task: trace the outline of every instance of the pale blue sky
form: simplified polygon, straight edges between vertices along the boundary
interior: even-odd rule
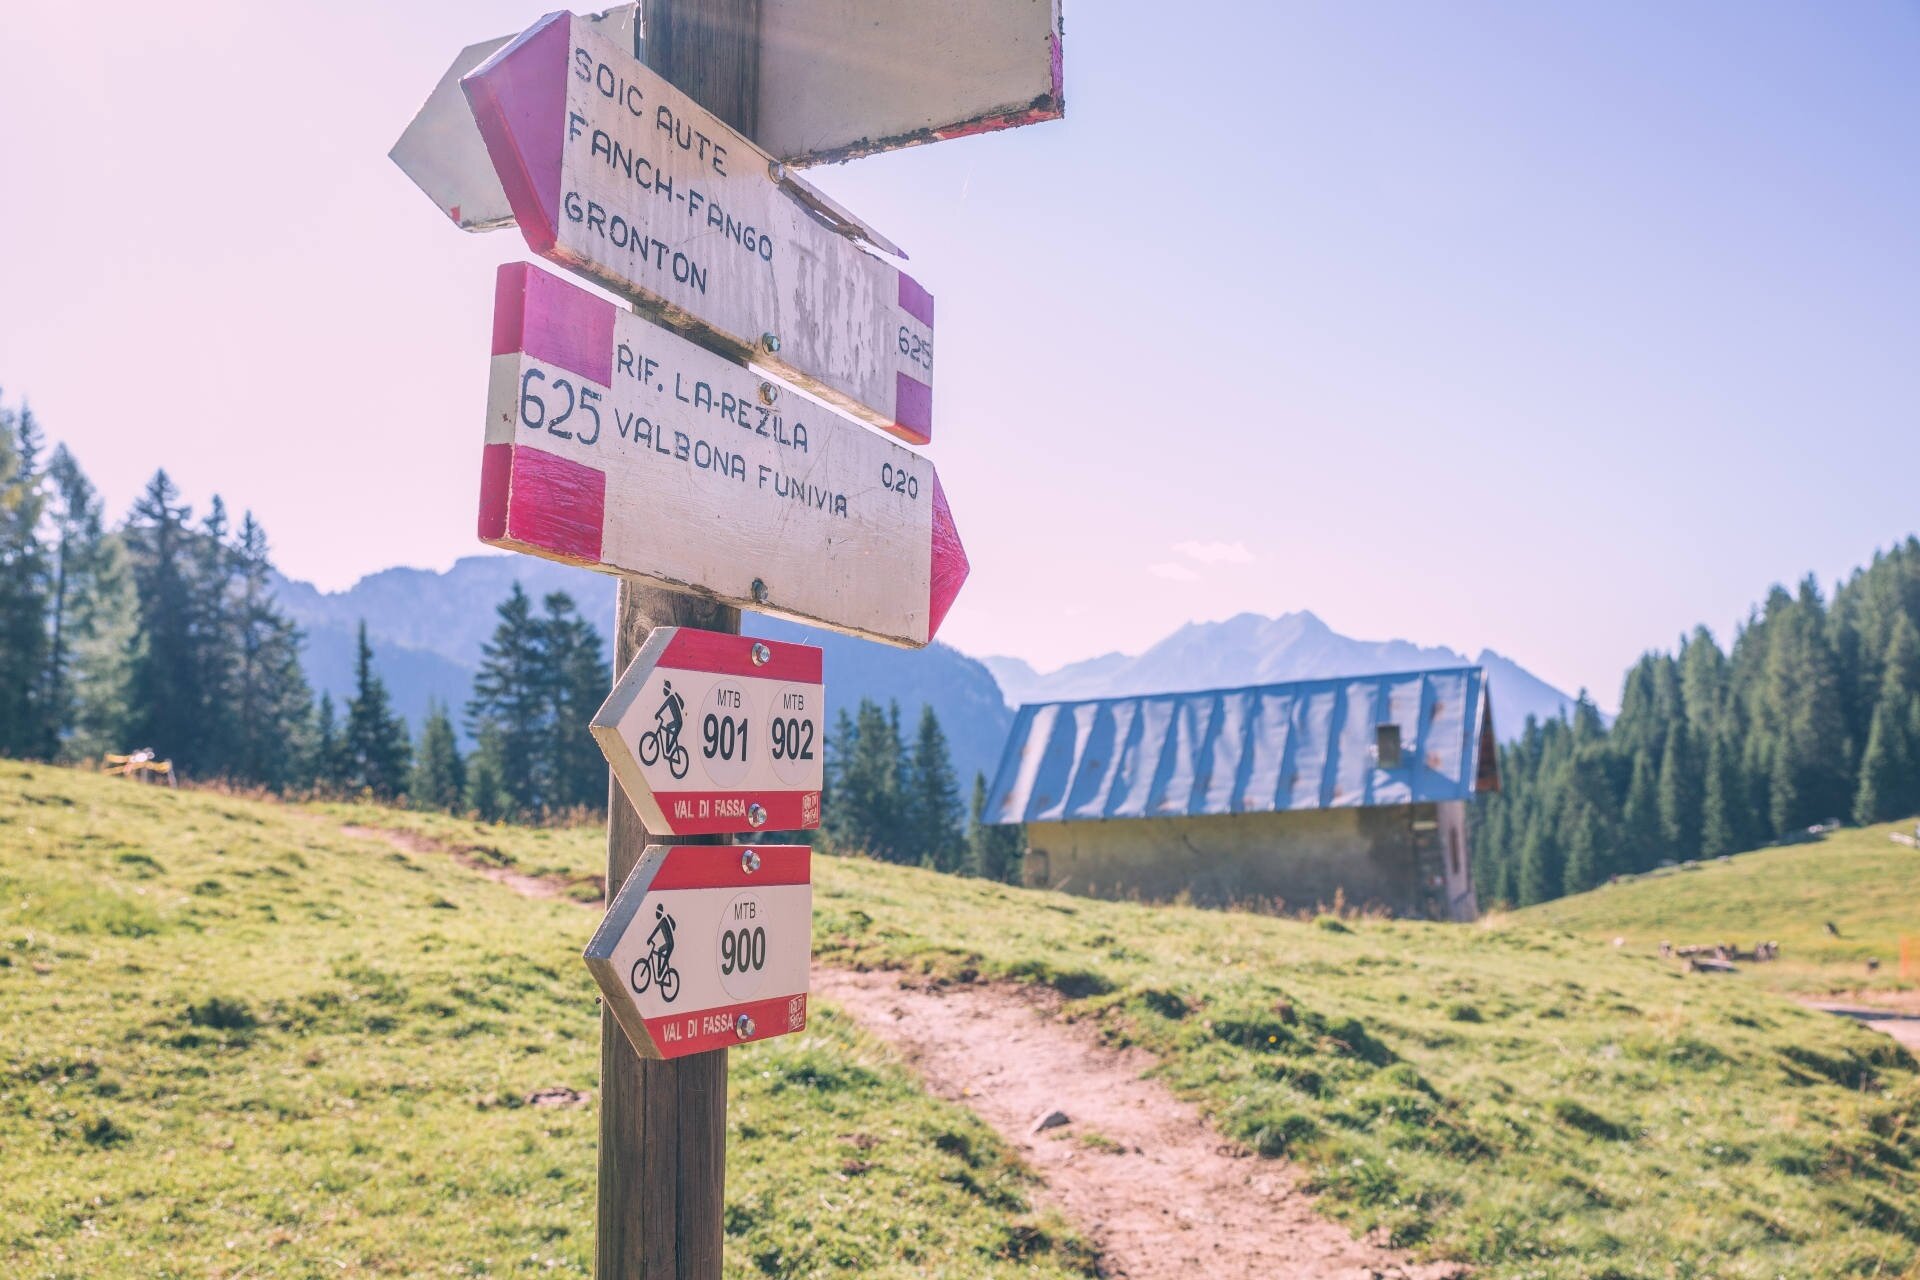
[[[1920,523],[1920,9],[1911,3],[1191,3],[1067,0],[1068,121],[822,170],[817,180],[907,248],[940,307],[937,460],[976,570],[942,638],[1051,665],[1115,648],[1137,650],[1187,619],[1310,608],[1347,633],[1503,650],[1558,683],[1613,699],[1625,664],[1703,618],[1723,633],[1772,580],[1840,574]],[[472,536],[493,265],[526,254],[515,234],[455,232],[384,155],[459,45],[527,25],[538,4],[115,3],[13,8],[0,39],[0,383],[76,450],[118,514],[159,464],[199,503],[216,490],[264,519],[286,572],[335,588],[395,562],[439,566],[476,549]]]

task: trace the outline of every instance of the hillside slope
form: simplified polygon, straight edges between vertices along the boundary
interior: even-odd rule
[[[1898,988],[1899,937],[1920,938],[1920,852],[1889,840],[1891,830],[1913,831],[1911,822],[1840,831],[1817,843],[1774,848],[1660,871],[1522,910],[1512,918],[1600,940],[1621,937],[1627,949],[1653,953],[1662,940],[1676,945],[1736,943],[1744,949],[1759,941],[1779,942],[1782,957],[1776,962],[1746,966],[1743,971],[1766,985],[1807,994]],[[1868,973],[1868,961],[1879,961],[1878,972]]]
[[[1312,1175],[1327,1213],[1435,1257],[1470,1260],[1488,1280],[1759,1280],[1909,1275],[1920,1263],[1920,1067],[1890,1039],[1747,985],[1684,975],[1660,961],[1515,918],[1483,928],[1367,920],[1304,923],[1250,915],[1079,899],[827,856],[816,861],[815,952],[833,965],[894,968],[952,983],[994,978],[1051,986],[1064,1000],[1063,1016],[1090,1021],[1110,1043],[1141,1045],[1162,1059],[1161,1076],[1233,1138],[1266,1155],[1288,1155]],[[409,828],[484,859],[589,875],[604,859],[599,831],[532,832],[441,817],[360,808],[328,810],[332,819]]]
[[[598,1027],[595,991],[578,957],[591,919],[571,903],[527,901],[437,855],[412,855],[300,809],[0,762],[0,1277],[22,1280],[590,1274],[597,1115]],[[1086,1257],[1055,1223],[1026,1211],[1027,1180],[972,1114],[928,1098],[893,1058],[829,1010],[805,1033],[737,1052],[730,1094],[728,1276],[1062,1276],[1085,1273]]]

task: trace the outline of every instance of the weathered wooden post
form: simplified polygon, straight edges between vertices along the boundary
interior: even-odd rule
[[[723,1049],[674,1060],[650,1061],[640,1058],[610,1012],[602,1008],[601,1087],[595,1275],[602,1280],[718,1280],[722,1273],[728,1051]],[[759,0],[647,0],[644,11],[645,59],[652,68],[726,121],[744,130],[757,112]],[[614,674],[624,673],[655,627],[684,626],[731,633],[740,631],[740,610],[683,593],[651,588],[623,576],[618,591]],[[609,778],[608,881],[609,901],[644,852],[650,836],[619,785]]]

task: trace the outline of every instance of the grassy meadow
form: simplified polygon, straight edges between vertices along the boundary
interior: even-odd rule
[[[593,1087],[593,994],[578,960],[583,913],[565,902],[523,902],[438,855],[340,835],[343,824],[406,830],[490,863],[582,882],[602,865],[598,831],[530,831],[363,806],[296,807],[146,790],[68,772],[11,767],[0,775],[0,1145],[27,1152],[35,1175],[0,1191],[0,1246],[32,1260],[30,1275],[306,1275],[340,1257],[367,1273],[510,1274],[587,1265],[594,1133],[591,1107],[555,1112],[513,1105],[539,1087]],[[1748,984],[1685,976],[1653,957],[1527,912],[1473,927],[1325,918],[1317,922],[1084,900],[850,859],[817,859],[815,951],[832,964],[896,967],[938,980],[1043,983],[1109,1040],[1152,1049],[1167,1083],[1250,1148],[1298,1161],[1341,1221],[1503,1280],[1760,1280],[1858,1276],[1920,1280],[1920,1069],[1889,1039]],[[884,1053],[825,1011],[816,1033],[735,1054],[729,1267],[736,1274],[838,1274],[893,1265],[897,1274],[1061,1274],[1084,1264],[1065,1232],[1025,1211],[1020,1174],[969,1118],[919,1096]],[[244,1003],[244,1019],[207,1003]]]
[[[1601,941],[1621,937],[1627,950],[1655,952],[1662,940],[1679,945],[1777,941],[1782,948],[1779,961],[1741,966],[1743,976],[1774,989],[1802,994],[1911,988],[1899,975],[1899,941],[1902,936],[1920,939],[1920,851],[1891,841],[1891,831],[1913,832],[1912,820],[1901,823],[1839,831],[1818,842],[1762,850],[1729,858],[1670,868],[1527,909],[1514,918]],[[1868,961],[1879,961],[1877,972],[1869,972]]]
[[[581,1276],[591,1273],[596,1124],[593,1105],[527,1106],[536,1092],[597,1087],[597,995],[579,959],[591,918],[570,903],[527,901],[435,855],[343,835],[333,814],[0,762],[0,1274],[11,1280],[356,1276]],[[1058,1224],[1029,1212],[1026,1177],[970,1113],[929,1099],[886,1052],[827,1009],[806,1033],[738,1052],[733,1057],[727,1225],[730,1276],[1066,1276],[1086,1273],[1086,1255]],[[540,832],[515,844],[537,853]]]

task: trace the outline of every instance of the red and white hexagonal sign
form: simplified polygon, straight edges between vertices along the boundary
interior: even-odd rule
[[[810,849],[806,846],[656,845],[649,847],[619,891],[583,956],[615,1017],[642,1058],[674,1058],[799,1031],[806,1026],[811,950]]]
[[[818,828],[825,742],[822,652],[818,647],[668,626],[654,631],[591,722],[591,731],[648,832],[664,835],[721,834]]]

